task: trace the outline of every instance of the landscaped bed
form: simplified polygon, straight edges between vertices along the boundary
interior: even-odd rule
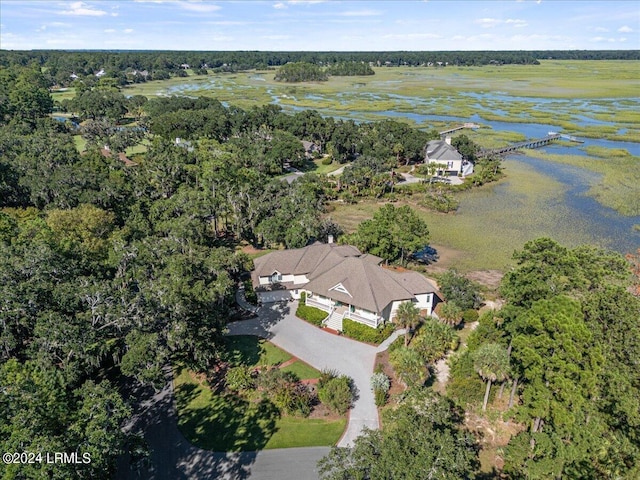
[[[245,389],[234,390],[224,386],[224,377],[214,375],[210,382],[202,375],[198,375],[184,368],[177,367],[174,373],[174,386],[178,415],[178,425],[186,439],[197,447],[215,451],[253,451],[265,449],[335,445],[346,427],[346,416],[333,413],[322,404],[314,404],[309,415],[286,413],[277,403],[259,382]],[[290,383],[297,378],[305,381],[296,383],[296,388],[305,390],[308,383],[315,383],[321,373],[265,340],[254,336],[228,336],[228,371],[235,370],[250,372],[254,379],[259,372],[272,372],[281,386],[283,378]]]

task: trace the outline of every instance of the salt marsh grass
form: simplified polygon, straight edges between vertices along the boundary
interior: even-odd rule
[[[456,258],[456,268],[466,272],[470,271],[495,269],[506,271],[511,263],[511,257],[514,251],[521,248],[526,241],[544,236],[549,236],[566,245],[574,246],[584,243],[600,243],[592,234],[590,226],[582,219],[576,217],[563,201],[566,189],[564,185],[548,176],[537,173],[534,169],[516,160],[510,160],[507,170],[507,178],[499,182],[460,193],[460,208],[455,214],[441,214],[429,211],[412,202],[412,206],[427,223],[430,231],[430,242],[437,245],[444,245],[459,252]],[[354,205],[336,204],[335,210],[330,213],[331,218],[344,227],[347,232],[354,231],[360,222],[371,217],[383,205],[373,202],[362,202]]]
[[[629,154],[625,149],[611,149],[595,146],[590,146],[585,148],[589,156],[577,155],[559,155],[547,153],[543,150],[531,150],[526,152],[528,156],[554,162],[576,166],[602,175],[601,180],[591,186],[588,192],[589,195],[597,199],[599,203],[615,210],[622,215],[633,216],[640,215],[640,158]]]

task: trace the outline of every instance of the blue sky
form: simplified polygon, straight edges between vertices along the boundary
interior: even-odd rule
[[[0,49],[158,49],[181,50],[326,50],[335,51],[414,50],[524,50],[547,49],[640,49],[640,4],[637,0],[619,1],[543,0],[467,1],[446,0],[412,1],[358,1],[286,0],[264,1],[152,0],[65,1],[51,0],[0,0]]]

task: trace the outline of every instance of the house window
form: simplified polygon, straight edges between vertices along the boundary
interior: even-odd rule
[[[271,276],[271,283],[277,283],[282,281],[282,275],[278,272],[274,272]]]
[[[453,169],[453,162],[451,161],[449,162],[447,162],[447,168],[451,169],[452,167]]]

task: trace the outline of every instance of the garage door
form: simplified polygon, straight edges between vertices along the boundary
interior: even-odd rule
[[[292,298],[290,291],[286,290],[277,290],[279,291],[262,292],[258,293],[259,298],[262,303],[267,303],[280,302],[287,301]]]

